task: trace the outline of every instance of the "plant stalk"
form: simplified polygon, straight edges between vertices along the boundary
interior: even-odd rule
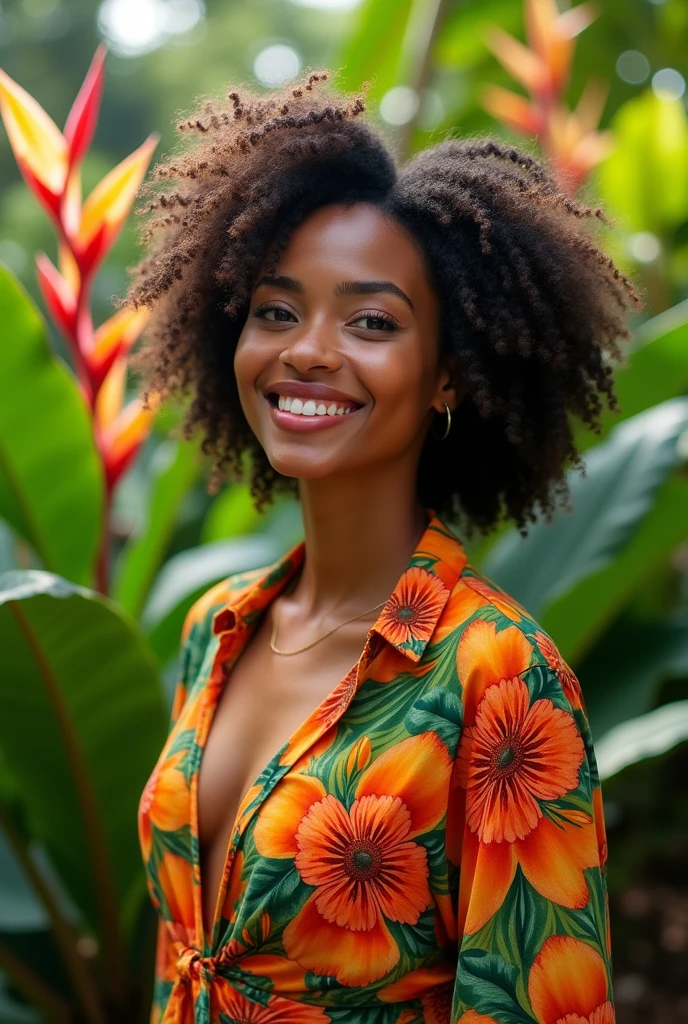
[[[3,943],[0,943],[0,966],[8,975],[16,986],[31,1004],[37,1008],[43,1015],[47,1024],[73,1024],[73,1016],[69,1007],[64,1000],[44,983],[38,974],[21,961],[12,950]]]
[[[53,893],[35,864],[29,853],[26,842],[10,818],[0,805],[0,824],[17,859],[44,906],[50,920],[53,935],[62,955],[65,966],[84,1012],[85,1018],[91,1024],[107,1024],[93,979],[83,959],[76,950],[76,933],[72,925],[65,919]]]

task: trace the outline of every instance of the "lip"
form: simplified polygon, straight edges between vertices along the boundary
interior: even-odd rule
[[[339,415],[304,416],[300,414],[294,414],[285,410],[281,410],[270,403],[266,393],[264,398],[274,424],[281,429],[296,432],[307,432],[325,430],[342,424],[356,415],[361,407],[355,409],[350,413]]]
[[[301,398],[307,398],[337,401],[342,403],[347,402],[357,407],[361,407],[363,403],[357,400],[350,395],[319,382],[310,382],[283,380],[266,386],[262,391],[266,398],[270,394],[289,395]]]

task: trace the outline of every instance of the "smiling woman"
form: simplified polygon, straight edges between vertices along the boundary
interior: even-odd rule
[[[634,288],[593,241],[588,227],[605,216],[561,193],[541,162],[492,138],[445,140],[398,168],[383,139],[362,119],[363,97],[334,95],[324,73],[260,98],[238,90],[179,125],[195,142],[158,167],[142,240],[150,247],[136,271],[127,302],[150,309],[147,339],[134,360],[149,393],[192,395],[184,430],[202,428],[213,465],[210,490],[247,467],[257,508],[281,489],[299,494],[306,538],[272,566],[225,579],[198,600],[188,613],[168,739],[140,800],[139,831],[151,898],[160,916],[152,1024],[284,1024],[559,1024],[612,1024],[611,955],[605,877],[607,852],[599,779],[580,685],[554,643],[527,611],[471,564],[448,519],[488,533],[504,515],[524,532],[537,504],[549,515],[574,449],[571,418],[596,426],[603,396],[616,408],[609,357],[617,356]]]

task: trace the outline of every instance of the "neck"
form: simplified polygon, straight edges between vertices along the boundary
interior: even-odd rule
[[[392,470],[381,473],[376,466],[368,475],[357,471],[356,478],[300,481],[300,494],[305,532],[305,560],[294,594],[305,616],[315,612],[355,612],[387,599],[405,568],[427,525],[427,515],[415,492],[415,480]]]

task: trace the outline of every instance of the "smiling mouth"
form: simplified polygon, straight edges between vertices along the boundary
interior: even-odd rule
[[[299,397],[286,396],[272,392],[265,396],[272,407],[281,411],[290,413],[295,416],[302,416],[306,418],[335,417],[350,415],[363,406],[352,401],[336,401],[329,399],[307,399]]]

